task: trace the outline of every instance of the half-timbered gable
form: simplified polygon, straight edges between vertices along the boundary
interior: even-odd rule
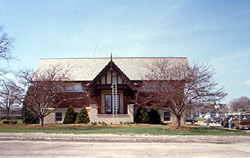
[[[134,85],[131,81],[121,70],[113,61],[110,61],[99,74],[95,77],[93,81],[89,86],[90,90],[91,88],[98,89],[110,89],[112,83],[115,82],[118,84],[118,89],[125,89],[136,90],[135,86]]]

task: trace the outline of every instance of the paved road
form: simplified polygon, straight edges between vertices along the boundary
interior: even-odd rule
[[[32,133],[27,134],[17,133],[0,133],[0,157],[68,157],[129,157],[202,157],[250,157],[250,137],[246,136],[225,136],[221,137],[217,136],[163,136],[141,135],[121,135],[101,134],[103,135],[95,134],[88,135],[82,134],[83,135],[65,134],[54,134]]]
[[[210,123],[209,126],[212,127],[222,127],[220,123]],[[198,124],[202,126],[206,126],[206,122],[205,124],[204,121],[198,121],[197,125]]]

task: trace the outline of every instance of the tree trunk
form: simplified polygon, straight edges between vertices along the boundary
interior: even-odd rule
[[[43,126],[44,124],[44,117],[41,117],[39,118],[40,122],[40,126]]]
[[[9,113],[10,109],[7,108],[6,111],[6,119],[9,119]]]
[[[177,120],[177,127],[180,127],[181,125],[181,116],[176,116]]]

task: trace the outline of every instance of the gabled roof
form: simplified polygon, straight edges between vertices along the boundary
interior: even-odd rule
[[[112,70],[117,72],[116,73],[120,76],[124,83],[125,84],[128,86],[129,86],[130,89],[135,90],[135,89],[134,85],[126,75],[126,74],[123,73],[116,64],[112,61],[110,61],[99,74],[95,77],[93,81],[89,86],[89,88],[93,88],[101,79],[110,69],[110,68],[114,69]]]
[[[93,81],[95,78],[110,61],[110,58],[53,58],[49,59],[40,59],[40,60],[37,66],[36,70],[42,70],[42,71],[47,69],[52,65],[59,65],[62,67],[71,67],[72,69],[70,73],[72,82],[73,81]],[[119,67],[122,72],[132,81],[139,80],[141,80],[148,74],[149,70],[147,66],[149,66],[153,64],[156,60],[162,59],[166,59],[171,60],[171,63],[176,64],[184,63],[188,65],[188,61],[186,57],[128,57],[120,58],[122,57],[118,58],[113,58],[114,63]]]

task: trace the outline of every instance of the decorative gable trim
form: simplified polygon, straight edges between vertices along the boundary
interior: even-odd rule
[[[98,83],[102,83],[101,82],[102,77],[106,75],[108,71],[112,70],[116,72],[118,76],[122,79],[123,84],[127,85],[131,90],[136,90],[135,86],[134,85],[131,81],[121,70],[115,63],[111,60],[102,70],[94,79],[90,85],[88,87],[89,89],[93,89]]]

